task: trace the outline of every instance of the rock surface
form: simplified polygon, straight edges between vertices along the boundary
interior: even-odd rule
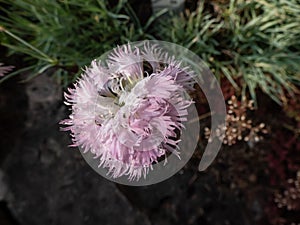
[[[11,103],[8,98],[4,99],[7,104],[0,107],[13,112],[4,120],[6,135],[6,140],[1,140],[1,149],[6,149],[2,153],[0,180],[0,199],[6,208],[2,214],[0,209],[0,225],[58,225],[63,224],[84,225],[136,225],[169,225],[195,224],[208,225],[243,224],[247,225],[251,218],[243,213],[245,207],[233,192],[220,190],[214,176],[208,173],[198,173],[197,168],[199,161],[191,161],[184,169],[170,179],[155,185],[143,187],[133,187],[117,185],[103,178],[92,170],[85,162],[77,148],[67,148],[71,141],[67,133],[59,131],[58,121],[67,117],[68,111],[62,103],[62,88],[45,75],[41,75],[27,84],[10,91],[15,94],[6,94],[1,96],[9,96],[14,98],[18,105]],[[7,219],[1,219],[1,215],[6,215]],[[7,216],[8,211],[12,214]]]
[[[38,77],[25,86],[24,91],[28,97],[27,119],[20,136],[2,166],[4,172],[0,173],[0,183],[5,173],[7,183],[0,188],[0,196],[3,197],[16,220],[22,225],[46,225],[71,224],[75,225],[88,224],[105,224],[109,225],[130,224],[150,224],[147,218],[138,210],[134,209],[128,201],[115,185],[96,174],[84,161],[77,149],[67,147],[70,142],[68,135],[60,131],[58,122],[67,116],[66,109],[62,104],[62,89],[45,75]]]

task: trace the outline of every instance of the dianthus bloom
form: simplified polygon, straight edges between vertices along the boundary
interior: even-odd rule
[[[167,55],[159,48],[155,46],[145,45],[142,49],[132,48],[129,44],[115,49],[107,58],[105,63],[95,60],[84,71],[80,79],[74,84],[74,88],[65,93],[66,104],[72,106],[72,114],[60,123],[67,126],[62,130],[71,131],[73,146],[81,147],[86,152],[91,151],[100,162],[98,165],[108,169],[108,173],[114,178],[127,175],[130,180],[134,179],[138,180],[142,176],[146,177],[153,164],[158,162],[163,156],[166,160],[168,153],[173,153],[179,156],[178,144],[181,140],[179,135],[188,114],[187,109],[192,102],[184,98],[184,92],[193,88],[193,80],[187,68],[181,68],[180,63]]]

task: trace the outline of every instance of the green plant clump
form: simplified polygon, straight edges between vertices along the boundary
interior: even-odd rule
[[[183,14],[155,19],[166,12],[163,11],[149,18],[146,24],[142,25],[127,0],[110,1],[96,0],[0,0],[0,37],[1,45],[8,47],[10,54],[26,54],[25,62],[27,67],[5,76],[2,81],[16,74],[26,70],[31,71],[28,79],[49,70],[53,73],[62,84],[66,86],[78,76],[81,68],[95,58],[119,44],[123,44],[127,42],[154,38],[179,44],[195,52],[207,63],[218,78],[226,77],[237,90],[243,94],[250,93],[252,99],[256,101],[256,92],[259,88],[277,102],[281,103],[287,93],[291,95],[297,90],[300,80],[300,7],[299,0],[224,0],[200,1],[195,11],[187,11]]]
[[[133,11],[126,0],[119,0],[114,5],[110,5],[109,1],[97,0],[62,0],[58,1],[42,0],[0,0],[0,37],[1,45],[8,47],[10,54],[27,54],[26,63],[27,67],[22,69],[3,78],[2,81],[22,71],[31,71],[29,79],[50,69],[62,84],[66,85],[73,81],[77,77],[80,72],[80,68],[90,63],[90,61],[119,44],[123,44],[129,42],[147,38],[144,34],[145,27],[141,26]],[[147,28],[151,24],[146,24]]]
[[[267,94],[274,100],[280,103],[288,91],[291,95],[296,90],[296,86],[300,84],[300,5],[298,0],[230,0],[226,1],[208,1],[204,3],[201,1],[196,11],[186,13],[180,16],[176,16],[167,21],[160,24],[157,31],[161,37],[168,41],[177,43],[189,48],[201,57],[213,70],[218,78],[225,76],[232,84],[236,89],[240,89],[243,93],[250,92],[252,98],[256,101],[256,90],[258,87]]]

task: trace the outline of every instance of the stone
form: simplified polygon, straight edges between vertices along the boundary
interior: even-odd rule
[[[68,134],[59,130],[58,122],[67,116],[67,110],[63,103],[61,87],[45,75],[41,75],[23,87],[28,99],[27,119],[19,140],[9,153],[2,166],[3,171],[0,171],[0,198],[4,198],[12,214],[21,225],[62,224],[83,225],[81,224],[131,225],[150,224],[146,216],[141,212],[133,207],[127,199],[119,190],[115,184],[103,178],[92,170],[85,162],[77,148],[69,148],[70,138]],[[7,186],[1,184],[4,171],[7,176]]]

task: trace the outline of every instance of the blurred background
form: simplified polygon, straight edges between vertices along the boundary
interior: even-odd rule
[[[33,225],[88,224],[93,225],[136,224],[167,225],[172,224],[205,225],[300,224],[300,91],[300,0],[198,0],[174,1],[144,0],[0,0],[0,206],[0,225]],[[205,172],[199,172],[197,168],[210,134],[217,135],[217,131],[210,130],[210,112],[204,95],[199,89],[192,93],[197,105],[201,127],[198,146],[192,159],[179,173],[162,183],[143,187],[133,187],[116,184],[101,177],[88,166],[77,149],[67,147],[72,141],[67,133],[59,131],[58,122],[70,113],[63,103],[63,92],[79,77],[83,67],[102,54],[118,45],[145,39],[154,39],[172,42],[186,47],[201,57],[211,69],[220,83],[226,101],[228,113],[226,120],[227,129],[222,148],[214,163]]]

